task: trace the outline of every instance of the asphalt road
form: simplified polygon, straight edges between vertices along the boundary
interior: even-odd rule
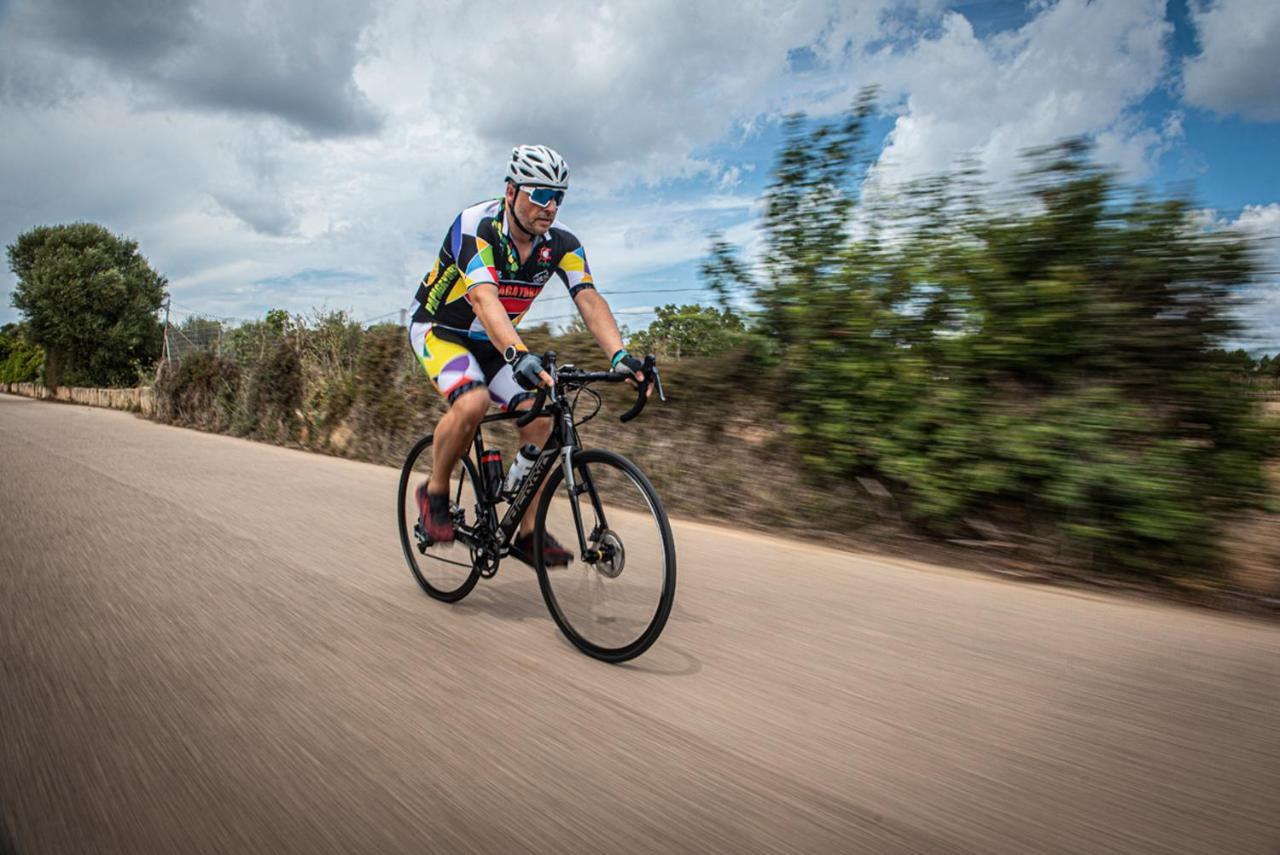
[[[676,522],[680,584],[673,618],[658,645],[630,666],[607,666],[580,655],[556,633],[530,571],[513,564],[455,607],[428,600],[405,570],[394,523],[395,470],[152,424],[127,414],[0,396],[0,813],[18,852],[927,852],[1280,852],[1280,626],[1169,605],[1065,591]]]

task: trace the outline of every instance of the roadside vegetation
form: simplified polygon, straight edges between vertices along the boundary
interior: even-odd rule
[[[31,382],[36,382],[41,378],[44,365],[44,350],[32,341],[25,325],[10,323],[0,328],[0,384]]]
[[[889,195],[869,180],[862,131],[872,103],[867,97],[836,123],[791,119],[763,204],[763,256],[751,262],[714,234],[702,273],[719,297],[717,305],[664,305],[645,329],[627,332],[631,350],[659,354],[670,401],[624,429],[614,418],[628,404],[623,390],[608,390],[604,411],[583,432],[637,459],[675,512],[859,543],[967,543],[987,560],[1216,586],[1242,560],[1280,569],[1280,509],[1268,477],[1280,453],[1280,420],[1265,418],[1262,404],[1280,392],[1280,358],[1221,348],[1241,336],[1238,295],[1263,272],[1252,247],[1237,235],[1201,228],[1189,199],[1159,197],[1121,183],[1077,140],[1029,153],[1015,189],[994,193],[975,168],[931,178]],[[429,431],[444,410],[396,324],[365,327],[339,311],[297,316],[274,310],[260,321],[227,327],[212,319],[187,318],[183,340],[215,343],[162,364],[155,381],[159,420],[395,465],[414,439]],[[58,352],[66,376],[132,383],[158,351],[151,323],[118,321],[111,358],[89,356],[58,330],[89,323],[69,314],[62,325],[48,323],[49,305],[62,299],[35,265],[69,264],[59,248],[91,229],[78,223],[69,234],[34,230],[9,249],[28,323],[0,335],[0,367],[26,376],[40,372],[40,354]],[[580,322],[558,332],[540,326],[521,331],[529,345],[585,366],[603,361]],[[137,246],[122,240],[114,257],[135,275],[120,303],[154,315],[164,280],[133,259]],[[1278,572],[1257,584],[1280,596]],[[126,281],[89,267],[102,284]],[[509,457],[514,436],[500,442]]]

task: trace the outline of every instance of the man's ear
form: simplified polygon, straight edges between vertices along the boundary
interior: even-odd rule
[[[514,204],[516,191],[514,184],[508,181],[505,186],[505,191],[504,195],[505,199],[508,204]]]

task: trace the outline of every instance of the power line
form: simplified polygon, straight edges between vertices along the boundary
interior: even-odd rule
[[[663,289],[646,289],[642,291],[621,291],[613,292],[610,296],[617,298],[621,296],[643,296],[655,293],[680,293],[697,292],[711,290],[709,286],[701,286],[697,287],[686,287]],[[539,302],[543,304],[570,299],[570,295],[566,294],[543,298],[537,298]]]

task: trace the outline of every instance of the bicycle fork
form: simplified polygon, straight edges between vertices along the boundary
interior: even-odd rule
[[[599,561],[599,550],[588,546],[588,538],[584,533],[582,516],[578,498],[587,486],[580,484],[575,476],[573,464],[573,453],[577,445],[577,437],[571,417],[566,414],[562,416],[562,430],[569,441],[562,447],[562,467],[570,506],[574,522],[581,556],[585,563],[593,564]],[[593,530],[591,537],[592,543],[598,538],[598,531]],[[584,480],[589,480],[589,476],[584,473]]]
[[[588,473],[584,470],[581,482],[575,476],[573,466],[573,456],[574,444],[564,446],[562,463],[570,506],[573,517],[581,555],[584,563],[595,565],[608,558],[599,547],[602,535],[607,526],[604,517],[604,512]],[[584,492],[590,496],[595,517],[595,524],[589,536],[585,532],[579,498]]]

